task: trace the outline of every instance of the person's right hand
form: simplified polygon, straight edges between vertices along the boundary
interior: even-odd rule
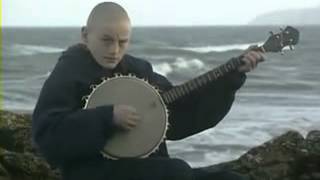
[[[121,129],[126,130],[132,130],[137,124],[141,118],[139,114],[137,113],[136,109],[131,106],[123,105],[114,105],[113,114],[113,120],[115,125]]]

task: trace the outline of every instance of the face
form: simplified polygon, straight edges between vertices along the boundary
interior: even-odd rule
[[[131,24],[127,21],[119,21],[117,22],[113,22],[106,25],[99,25],[92,27],[88,28],[84,28],[82,32],[82,37],[84,42],[90,51],[97,63],[103,67],[107,69],[114,69],[117,65],[122,59],[128,47],[131,31]]]

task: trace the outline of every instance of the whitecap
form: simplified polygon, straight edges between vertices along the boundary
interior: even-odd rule
[[[235,44],[218,45],[214,46],[208,46],[190,47],[170,47],[173,49],[178,49],[191,51],[201,53],[218,52],[225,52],[235,50],[246,50],[249,46],[254,45],[261,45],[264,43],[262,42],[253,42],[255,43],[251,43]]]
[[[10,45],[9,51],[9,55],[14,56],[32,55],[39,54],[57,53],[61,52],[65,49],[51,46],[43,46],[24,44],[15,44],[11,46]]]
[[[7,79],[3,80],[3,84],[13,84],[28,83],[31,81],[44,79],[48,78],[51,73],[49,70],[47,73],[33,76],[28,78],[18,79]]]
[[[167,74],[171,73],[173,70],[170,64],[166,62],[164,63],[157,64],[153,66],[155,72],[156,72],[162,75],[167,76]]]
[[[167,62],[165,62],[153,65],[154,69],[154,71],[162,75],[167,76],[168,74],[174,72],[172,71],[180,72],[183,70],[191,70],[189,69],[197,70],[202,69],[206,66],[205,65],[201,60],[197,59],[186,59],[181,57],[177,57],[175,61],[171,63]]]
[[[200,69],[204,67],[205,66],[203,62],[202,61],[198,59],[194,59],[188,60],[181,57],[178,57],[174,63],[173,64],[175,67],[185,69],[193,68]]]

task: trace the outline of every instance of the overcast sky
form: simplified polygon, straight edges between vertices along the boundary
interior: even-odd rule
[[[190,25],[243,25],[258,15],[275,10],[289,9],[306,8],[320,6],[320,0],[114,0],[121,5],[128,11],[134,26],[177,25],[175,26]],[[3,16],[3,26],[83,26],[90,11],[97,3],[104,1],[98,0],[2,0]]]

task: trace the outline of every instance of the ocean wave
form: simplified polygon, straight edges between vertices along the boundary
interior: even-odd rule
[[[44,79],[48,78],[51,73],[49,70],[47,73],[39,75],[33,76],[29,78],[19,79],[4,79],[3,82],[4,85],[9,84],[14,84],[25,83],[29,83],[31,81],[37,80]]]
[[[3,109],[4,107],[4,111],[5,110],[16,112],[32,112],[35,106],[34,103],[25,103],[9,102],[4,102]]]
[[[224,52],[236,50],[246,50],[249,46],[254,45],[260,45],[264,43],[262,42],[255,42],[253,43],[234,44],[219,45],[215,46],[209,46],[191,47],[170,47],[170,49],[177,49],[191,51],[199,53],[203,53],[218,52]]]
[[[192,69],[193,71],[199,69],[201,69],[205,67],[205,65],[201,60],[197,59],[186,59],[181,57],[177,57],[175,61],[171,63],[167,62],[156,64],[154,66],[155,71],[162,75],[166,76],[174,71],[176,71],[178,72],[182,70],[187,70]]]
[[[28,56],[38,54],[42,54],[59,53],[61,52],[65,49],[51,46],[42,46],[26,44],[14,44],[9,47],[5,53],[6,54],[10,56]]]
[[[154,65],[154,71],[162,75],[167,76],[167,74],[171,73],[173,70],[171,66],[168,62],[164,62],[166,63],[162,63]]]
[[[238,95],[239,97],[256,98],[254,99],[260,98],[264,98],[262,99],[269,98],[275,99],[286,98],[292,100],[297,99],[304,100],[307,102],[313,101],[320,102],[320,96],[315,94],[307,94],[289,93],[278,93],[272,92],[268,93],[264,92],[265,93],[253,92],[239,92]]]

